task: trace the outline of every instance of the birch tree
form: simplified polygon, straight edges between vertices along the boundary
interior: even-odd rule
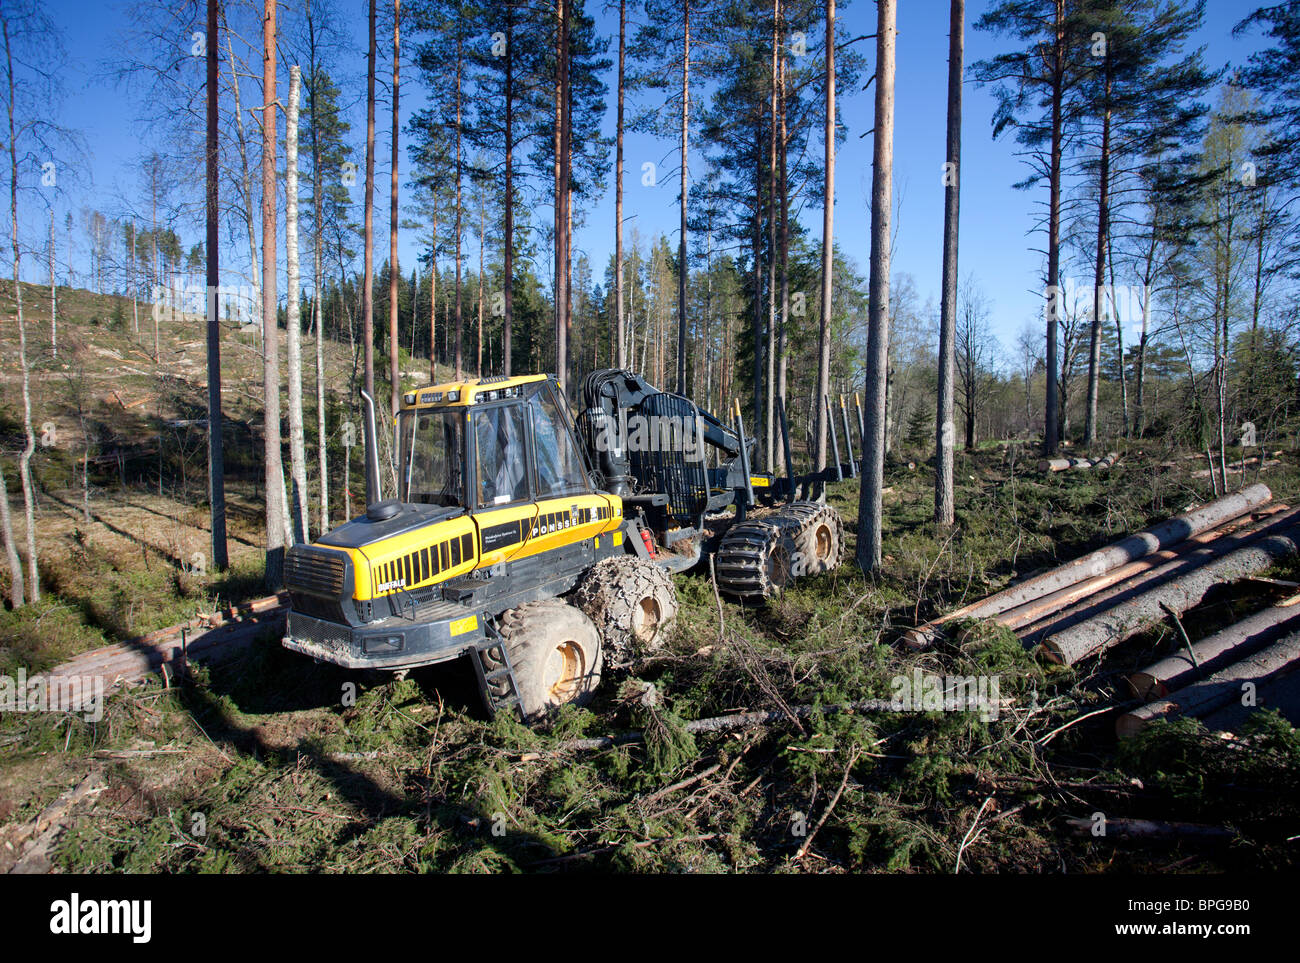
[[[290,68],[289,98],[286,113],[286,252],[287,274],[286,340],[291,470],[291,495],[290,510],[294,542],[299,543],[309,541],[308,504],[303,404],[301,334],[301,299],[298,202],[299,108],[301,73],[298,64]]]
[[[269,589],[278,588],[282,581],[288,519],[281,457],[280,396],[277,307],[277,209],[276,204],[277,116],[277,59],[276,0],[264,0],[263,27],[262,184],[262,297],[264,416],[264,485],[266,509],[266,558],[265,583]]]

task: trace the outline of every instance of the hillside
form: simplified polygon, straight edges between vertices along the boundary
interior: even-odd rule
[[[58,288],[58,356],[51,351],[49,288],[23,283],[33,418],[39,441],[32,465],[39,492],[37,532],[45,600],[34,612],[0,617],[0,664],[5,649],[22,652],[39,664],[85,648],[148,631],[218,604],[261,593],[260,575],[265,545],[261,472],[262,370],[260,330],[225,326],[222,341],[223,408],[231,570],[219,575],[208,572],[209,533],[206,488],[206,348],[202,316],[161,312],[158,360],[153,357],[152,319],[147,304],[139,307],[139,329],[133,332],[131,299],[72,288]],[[22,501],[15,460],[23,446],[21,384],[12,282],[0,283],[0,444],[11,505],[22,542]],[[344,519],[341,425],[349,417],[347,391],[353,376],[352,348],[327,338],[324,349],[334,525]],[[304,387],[311,496],[316,499],[314,339],[303,336]],[[359,494],[360,448],[352,450],[353,511]],[[405,365],[410,384],[424,371],[424,361]],[[83,489],[83,457],[89,455],[88,490]],[[39,637],[24,627],[40,618]],[[8,585],[8,572],[0,572],[0,590]],[[283,435],[287,443],[287,404]]]

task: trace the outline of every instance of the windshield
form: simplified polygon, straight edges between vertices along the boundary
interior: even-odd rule
[[[402,411],[399,416],[402,501],[443,505],[463,505],[462,469],[463,433],[463,415],[458,411],[426,410]]]

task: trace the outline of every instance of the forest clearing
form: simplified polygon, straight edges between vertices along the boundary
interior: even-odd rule
[[[8,713],[1,724],[0,866],[83,872],[468,870],[843,871],[978,872],[1208,871],[1294,865],[1294,848],[1278,835],[1300,775],[1300,747],[1288,720],[1265,707],[1225,733],[1188,718],[1130,739],[1116,738],[1116,717],[1139,703],[1124,676],[1182,648],[1178,629],[1169,618],[1097,660],[1062,666],[1024,649],[1011,631],[985,622],[919,650],[907,645],[904,631],[1212,498],[1195,460],[1150,445],[1130,446],[1109,473],[1039,471],[1032,445],[989,443],[957,458],[959,534],[943,533],[930,520],[930,482],[919,451],[901,450],[887,464],[885,575],[868,580],[848,566],[802,582],[763,605],[719,604],[706,571],[674,576],[681,609],[664,651],[606,680],[594,702],[533,730],[506,714],[486,718],[467,671],[439,666],[392,682],[302,660],[281,648],[273,625],[230,660],[133,681],[110,692],[101,721]],[[206,516],[190,499],[114,487],[108,465],[84,521],[79,477],[69,484],[69,453],[50,450],[39,469],[44,557],[55,574],[41,603],[3,616],[4,670],[42,670],[96,648],[261,595],[257,494],[240,492],[231,575],[186,572],[187,552],[204,546]],[[898,677],[997,677],[997,717],[971,712],[792,712],[793,708],[894,699]],[[1300,557],[1207,597],[1180,618],[1194,639],[1295,594]],[[1267,472],[1245,470],[1241,488],[1263,481],[1277,506],[1300,498],[1300,464],[1289,450]],[[1097,811],[1118,822],[1146,819],[1151,837],[1096,839],[1074,827]],[[782,715],[766,725],[691,734],[685,723],[761,709]],[[831,484],[828,497],[853,532],[857,484]],[[632,732],[641,738],[602,749],[574,749],[575,740]],[[121,411],[103,396],[89,409],[107,421]],[[192,814],[203,813],[206,835],[189,833]],[[357,688],[353,705],[339,702],[349,682]],[[137,612],[119,602],[148,597]]]
[[[1300,868],[1300,156],[1300,0],[1237,7],[1226,0],[140,0],[110,8],[64,0],[4,0],[0,10],[6,275],[0,288],[0,874],[32,881],[9,912],[51,936],[119,936],[176,948],[196,907],[228,906],[229,888],[198,898],[197,875],[257,877],[295,932],[326,903],[268,877],[325,877],[339,892],[385,874],[657,874],[957,877],[955,897],[892,890],[873,908],[902,922],[942,906],[953,929],[1021,901],[1005,888],[969,896],[972,877],[1043,882],[1029,930],[1056,928],[1070,906],[1086,937],[1154,919],[1170,935],[1250,935],[1279,920],[1240,881]],[[389,909],[426,905],[407,891]]]

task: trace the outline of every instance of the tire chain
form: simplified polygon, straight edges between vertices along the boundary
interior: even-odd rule
[[[745,598],[770,598],[780,593],[786,583],[772,580],[768,562],[775,552],[784,554],[788,570],[788,580],[830,569],[841,563],[844,550],[843,522],[835,509],[819,502],[797,501],[760,520],[746,522],[733,526],[722,538],[717,552],[715,565],[720,589],[730,595]],[[816,558],[813,532],[821,521],[831,522],[833,541],[831,556],[823,562]]]

